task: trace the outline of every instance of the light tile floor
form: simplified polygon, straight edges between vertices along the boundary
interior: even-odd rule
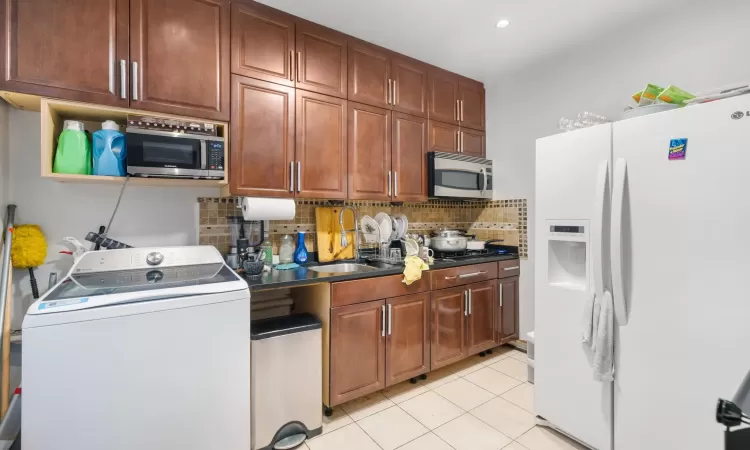
[[[413,385],[408,381],[336,407],[332,417],[324,417],[323,434],[303,444],[299,450],[560,450],[586,450],[583,446],[547,428],[536,426],[534,411],[534,387],[527,382],[526,354],[506,345],[493,350],[493,354],[482,357],[476,356],[429,373],[428,379]]]

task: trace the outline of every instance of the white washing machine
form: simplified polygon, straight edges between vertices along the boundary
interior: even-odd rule
[[[250,449],[250,296],[247,284],[228,267],[217,250],[209,245],[188,247],[139,248],[90,252],[83,255],[65,278],[31,306],[23,322],[23,380],[22,447],[26,450],[128,450],[199,449],[246,450]]]

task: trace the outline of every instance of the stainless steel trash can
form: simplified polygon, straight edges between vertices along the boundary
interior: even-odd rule
[[[321,321],[311,314],[297,314],[286,316],[254,321],[251,328],[251,354],[252,450],[288,449],[297,447],[306,439],[322,434],[322,364]]]

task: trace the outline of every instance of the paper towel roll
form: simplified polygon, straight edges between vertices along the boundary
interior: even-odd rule
[[[294,219],[296,210],[295,200],[290,199],[264,198],[242,197],[241,204],[244,220],[289,220]]]

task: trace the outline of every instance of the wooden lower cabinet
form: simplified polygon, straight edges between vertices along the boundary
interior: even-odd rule
[[[425,292],[386,300],[387,314],[386,364],[386,387],[425,373],[430,370],[430,292]]]
[[[498,300],[498,284],[497,280],[483,281],[485,282],[474,283],[467,286],[468,292],[468,305],[467,350],[469,356],[486,350],[496,346],[496,313]]]
[[[497,332],[496,331],[497,338],[496,343],[501,344],[519,338],[519,326],[518,322],[519,306],[519,276],[497,279],[499,293],[498,297]]]
[[[431,324],[432,328],[431,337],[431,366],[432,370],[451,364],[465,358],[467,354],[465,335],[466,322],[465,317],[465,304],[467,292],[465,286],[461,286],[431,292]]]
[[[331,309],[330,352],[330,407],[377,391],[386,387],[385,378],[385,301],[381,300]]]

